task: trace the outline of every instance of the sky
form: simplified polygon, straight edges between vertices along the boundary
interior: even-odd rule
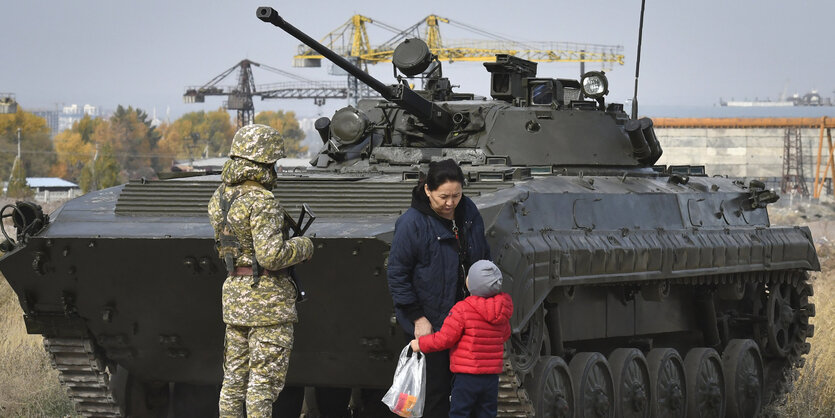
[[[358,13],[397,28],[406,28],[432,13],[515,40],[592,43],[623,46],[626,61],[606,74],[610,77],[608,102],[623,102],[632,97],[641,0],[440,1],[428,0],[410,2],[387,0],[344,1],[156,0],[131,1],[123,0],[24,1],[4,0],[0,3],[0,92],[13,94],[24,109],[52,109],[61,104],[89,104],[112,110],[118,105],[138,107],[164,120],[167,111],[172,119],[190,111],[213,110],[221,106],[222,97],[207,97],[204,104],[183,104],[182,97],[186,86],[202,85],[245,58],[316,80],[341,80],[323,68],[292,68],[292,58],[300,43],[285,32],[255,18],[257,6],[272,6],[288,21],[317,40]],[[835,42],[831,42],[835,0],[702,0],[647,0],[638,94],[640,106],[715,106],[720,99],[776,99],[784,92],[802,94],[816,88],[823,97],[835,97]],[[443,72],[460,91],[489,96],[489,75],[481,63],[444,63]],[[292,110],[301,117],[328,115],[347,104],[344,100],[330,100],[320,109],[309,100],[255,100],[256,110]],[[579,78],[579,63],[539,64],[539,77]],[[370,73],[388,85],[394,82],[390,63],[370,67]],[[447,25],[440,26],[444,40],[478,37]],[[256,85],[291,80],[255,68]],[[387,41],[392,34],[372,25],[368,32],[372,45]],[[600,70],[600,64],[586,64],[586,70]],[[236,84],[233,77],[221,85]]]

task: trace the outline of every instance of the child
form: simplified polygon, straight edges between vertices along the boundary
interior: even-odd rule
[[[496,417],[499,375],[503,370],[503,357],[504,343],[510,336],[509,319],[513,312],[512,300],[508,294],[501,292],[502,276],[497,266],[488,260],[480,260],[472,265],[467,276],[466,283],[471,295],[453,306],[440,331],[411,341],[413,352],[432,352],[450,349],[450,370],[454,373],[449,417]]]

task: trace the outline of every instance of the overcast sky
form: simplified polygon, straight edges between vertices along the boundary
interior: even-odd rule
[[[357,13],[403,29],[432,13],[518,40],[574,42],[623,45],[627,63],[610,71],[610,101],[622,102],[632,96],[640,5],[640,0],[510,1],[407,1],[383,0],[351,1],[150,0],[136,1],[115,0],[27,1],[3,0],[0,4],[0,27],[3,33],[0,49],[0,92],[13,92],[23,108],[54,108],[56,104],[87,103],[113,110],[118,104],[137,106],[163,119],[168,107],[173,119],[188,111],[219,108],[223,99],[209,96],[204,104],[182,104],[184,87],[203,84],[244,58],[297,73],[309,79],[338,80],[323,69],[292,68],[291,62],[299,42],[280,30],[255,18],[256,6],[271,5],[288,21],[318,40]],[[705,0],[701,1],[647,0],[638,101],[644,106],[715,105],[719,98],[778,98],[784,90],[789,94],[817,89],[825,98],[835,96],[835,44],[832,40],[835,21],[835,0]],[[445,63],[444,72],[463,91],[488,95],[489,77],[481,63]],[[293,109],[302,117],[317,114],[311,100],[272,100],[255,102],[256,110]],[[579,64],[539,64],[539,77],[578,77]],[[371,73],[387,84],[393,82],[390,64],[371,66]],[[290,80],[259,69],[255,69],[256,85]],[[440,29],[445,40],[477,37],[444,24]],[[392,34],[372,26],[368,29],[372,45],[386,41]],[[323,111],[325,115],[346,104],[343,100],[330,100]],[[586,70],[600,69],[600,64],[587,64]],[[236,83],[231,77],[224,85]]]

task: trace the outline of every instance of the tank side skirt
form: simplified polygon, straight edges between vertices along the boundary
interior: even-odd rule
[[[540,306],[555,287],[590,285],[646,285],[650,282],[706,276],[715,276],[756,271],[799,270],[819,270],[819,264],[807,227],[734,230],[712,230],[634,231],[625,236],[619,231],[543,231],[514,236],[511,240],[492,247],[501,248],[494,259],[508,278],[505,289],[514,295],[514,302]],[[512,320],[513,332],[519,332],[531,317],[535,309],[520,309]],[[550,258],[550,263],[542,262],[543,257]],[[693,243],[686,246],[680,242]]]

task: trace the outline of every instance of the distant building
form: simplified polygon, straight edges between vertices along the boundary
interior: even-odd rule
[[[57,177],[27,177],[26,180],[28,186],[35,192],[34,199],[41,202],[46,202],[71,199],[79,196],[83,194],[79,186],[76,184]],[[3,191],[5,194],[6,186],[4,181]]]
[[[17,103],[14,94],[10,93],[0,93],[0,114],[12,114],[16,113],[18,104]]]
[[[73,189],[79,189],[79,185],[57,177],[27,177],[26,181],[28,186],[37,192],[46,191],[67,191]]]
[[[93,118],[104,116],[98,107],[87,104],[81,106],[73,104],[68,106],[64,106],[59,110],[48,110],[38,109],[31,112],[37,116],[44,118],[51,131],[52,138],[57,134],[67,129],[70,129],[75,122],[80,121],[86,114]]]
[[[306,154],[308,158],[318,153],[323,145],[321,137],[314,127],[316,121],[319,117],[303,117],[298,119],[301,130],[305,133],[305,137],[300,145],[309,147]]]
[[[59,121],[60,111],[54,110],[35,110],[30,112],[46,120],[47,125],[50,130],[50,134],[53,138],[59,131]]]
[[[81,120],[86,114],[94,118],[100,116],[99,109],[95,106],[85,104],[82,108],[75,104],[68,106],[64,106],[59,117],[58,132],[60,132],[71,128],[74,123]]]

